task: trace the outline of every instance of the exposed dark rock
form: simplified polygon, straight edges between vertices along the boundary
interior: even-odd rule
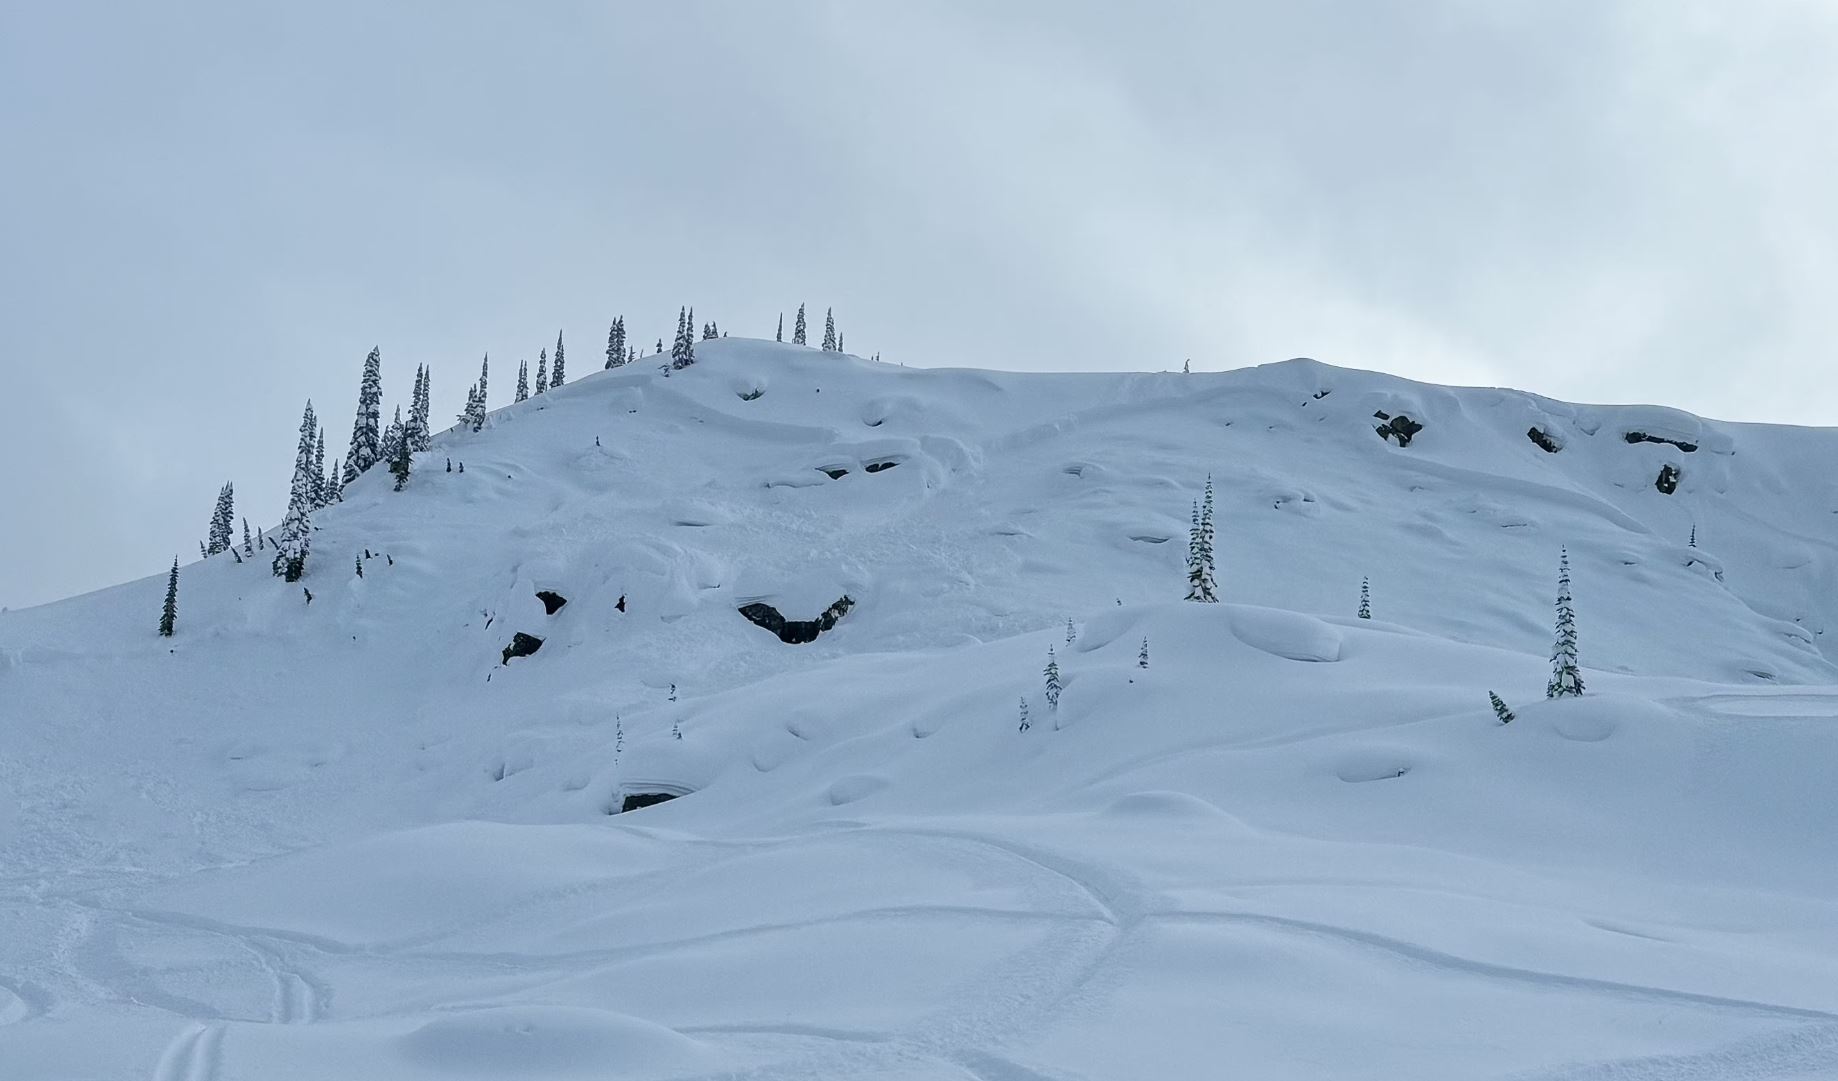
[[[568,603],[568,599],[556,592],[549,590],[543,590],[536,593],[536,597],[544,606],[546,614],[552,616]]]
[[[1323,399],[1331,393],[1331,389],[1320,389],[1313,393],[1312,397],[1317,400]]]
[[[848,474],[849,470],[845,468],[836,467],[830,468],[821,468],[820,471],[824,473],[831,479],[839,479]]]
[[[845,595],[831,605],[813,621],[788,620],[773,606],[758,601],[742,606],[738,610],[741,615],[754,624],[773,633],[787,644],[803,644],[813,641],[822,633],[831,629],[854,604],[853,599]]]
[[[1549,435],[1534,425],[1527,432],[1528,438],[1547,453],[1558,453],[1562,447]]]
[[[763,389],[759,388],[754,388],[749,391],[737,394],[739,398],[744,401],[750,401],[755,400],[763,395]]]
[[[1629,431],[1624,434],[1624,440],[1630,444],[1636,444],[1642,442],[1648,442],[1671,445],[1687,453],[1694,452],[1698,449],[1697,444],[1655,435],[1638,431]]]
[[[1663,465],[1656,480],[1656,489],[1667,496],[1675,493],[1681,473],[1678,467],[1668,463]]]
[[[521,632],[516,632],[510,644],[504,648],[502,656],[502,663],[507,665],[510,659],[530,656],[538,651],[543,644],[543,639]]]
[[[864,464],[865,471],[869,473],[874,473],[895,467],[901,463],[895,459]]]
[[[1413,437],[1423,430],[1423,425],[1401,413],[1394,417],[1390,417],[1385,424],[1379,425],[1375,429],[1382,439],[1396,437],[1399,447],[1408,447]],[[1379,412],[1374,415],[1381,419],[1386,419],[1386,414]]]
[[[619,813],[629,812],[678,798],[676,794],[668,793],[630,793],[625,795]]]

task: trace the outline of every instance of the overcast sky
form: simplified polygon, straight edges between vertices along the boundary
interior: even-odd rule
[[[1838,312],[1838,4],[1540,1],[1137,4],[1070,2],[503,4],[0,3],[0,605],[23,606],[162,571],[174,552],[193,559],[220,483],[230,479],[251,522],[273,524],[283,508],[300,408],[310,395],[328,425],[328,457],[344,453],[363,354],[382,347],[387,403],[404,398],[417,363],[433,365],[435,415],[451,417],[488,350],[504,395],[516,363],[568,331],[577,376],[590,369],[616,313],[642,342],[670,335],[680,303],[736,334],[769,335],[781,309],[834,306],[850,349],[912,364],[1072,370],[1236,367],[1299,355],[1435,381],[1509,385],[1573,400],[1662,402],[1725,418],[1830,424],[1838,375],[1829,358]]]

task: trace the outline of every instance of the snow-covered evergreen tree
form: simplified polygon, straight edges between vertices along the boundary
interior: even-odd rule
[[[672,351],[671,368],[679,370],[686,368],[695,362],[694,347],[695,343],[694,326],[694,310],[693,307],[684,310],[680,323],[678,340]]]
[[[618,316],[609,327],[608,343],[606,353],[606,368],[610,369],[622,366],[628,361],[626,338],[623,316]]]
[[[833,309],[826,309],[826,323],[822,346],[823,351],[835,351],[837,347],[837,340],[833,315]]]
[[[343,482],[348,483],[367,470],[379,460],[381,434],[380,421],[381,399],[380,348],[373,348],[365,359],[360,387],[360,394],[350,449],[346,455]]]
[[[355,576],[360,579],[364,578],[363,557],[361,553],[354,556],[355,566]]]
[[[406,443],[406,430],[401,414],[401,409],[398,404],[392,421],[385,431],[382,443],[383,461],[392,467]]]
[[[783,343],[783,312],[778,315],[777,327],[775,334],[775,342]]]
[[[488,409],[488,390],[489,358],[488,354],[484,354],[482,359],[481,374],[477,384],[479,409],[481,413]]]
[[[1688,542],[1688,546],[1692,548],[1697,548],[1695,522],[1691,527]]]
[[[342,501],[342,493],[343,485],[338,460],[334,459],[332,467],[326,475],[326,482],[325,486],[327,505]]]
[[[393,438],[390,470],[395,479],[394,490],[401,491],[409,479],[411,467],[412,453],[408,432],[402,423],[399,406],[396,412],[396,419],[392,425]]]
[[[323,424],[319,426],[315,439],[313,458],[313,481],[312,500],[314,509],[323,508],[329,501],[329,485],[325,471],[325,441]]]
[[[719,337],[715,323],[711,322],[703,327],[702,340],[712,340]]]
[[[242,543],[243,555],[253,556],[254,548],[249,525],[245,516],[242,519],[242,528],[243,538]]]
[[[683,738],[679,719],[673,719],[673,723],[671,733],[673,738],[679,741]]]
[[[205,548],[206,557],[217,555],[231,547],[233,540],[233,485],[227,482],[220,488],[209,523]]]
[[[289,582],[297,582],[304,573],[310,546],[313,474],[312,458],[318,425],[310,400],[306,405],[300,427],[295,463],[287,510],[274,546],[276,551],[272,566],[274,573]]]
[[[416,378],[408,417],[405,423],[405,439],[411,453],[428,450],[431,446],[431,433],[429,427],[429,371],[423,364],[417,368]]]
[[[554,355],[549,387],[553,388],[562,386],[565,382],[565,358],[562,332],[558,331],[557,345]]]
[[[529,388],[527,360],[520,360],[520,364],[518,374],[514,397],[514,402],[524,402],[529,396]]]
[[[1072,644],[1076,639],[1076,631],[1073,619],[1069,617],[1066,623],[1066,644]]]
[[[1488,694],[1493,711],[1502,725],[1510,723],[1516,718],[1514,714],[1497,694],[1490,690]]]
[[[845,352],[843,335],[839,330],[837,337],[837,352]]]
[[[807,345],[807,337],[805,311],[805,305],[800,303],[796,315],[794,325],[792,343],[799,345]]]
[[[1018,731],[1024,733],[1030,729],[1031,725],[1029,719],[1029,709],[1027,699],[1023,695],[1019,701],[1019,724]]]
[[[1357,614],[1360,619],[1371,619],[1370,605],[1369,578],[1362,577],[1359,605]]]
[[[171,637],[175,634],[176,622],[179,570],[178,558],[175,556],[170,572],[161,616],[158,627],[159,636]]]
[[[1149,659],[1148,638],[1145,636],[1142,641],[1137,663],[1139,668],[1146,669],[1149,667]]]
[[[1045,687],[1045,697],[1050,709],[1056,710],[1062,687],[1059,667],[1051,644],[1049,650],[1049,659],[1043,672]]]
[[[1195,504],[1192,510],[1188,559],[1188,587],[1187,600],[1205,603],[1214,603],[1218,601],[1214,572],[1213,527],[1213,491],[1210,475],[1206,483],[1203,502]]]
[[[539,352],[539,362],[533,392],[538,395],[545,393],[549,389],[548,356],[546,348]]]
[[[1571,591],[1571,584],[1567,548],[1560,551],[1560,569],[1556,611],[1555,639],[1551,656],[1552,676],[1547,688],[1547,698],[1555,698],[1581,695],[1585,689],[1578,662],[1577,636]]]

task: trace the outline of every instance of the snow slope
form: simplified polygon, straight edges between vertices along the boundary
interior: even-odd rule
[[[699,344],[700,364],[666,378],[648,365],[595,375],[492,415],[485,432],[442,434],[402,494],[374,473],[321,516],[303,594],[224,556],[182,568],[178,637],[153,636],[165,575],[0,618],[0,1079],[859,1078],[1013,1081],[1229,1076],[1268,1078],[1805,1078],[1838,1076],[1838,757],[1837,582],[1832,432],[1707,421],[1657,407],[1578,407],[1512,391],[1438,388],[1301,360],[1217,375],[1051,375],[896,368],[792,346],[729,339]],[[1558,546],[1571,552],[1588,696],[1543,701]],[[1209,471],[1218,489],[1221,606],[1181,604],[1187,513]],[[815,643],[786,645],[736,612],[756,600],[807,620],[844,594],[856,605]],[[1407,448],[1377,437],[1378,411],[1425,424]],[[1057,711],[1040,694],[1049,645],[1067,684]],[[545,639],[536,655],[499,664],[514,632]],[[1375,620],[1352,619],[1362,575],[1372,579]],[[639,792],[689,796],[609,818]],[[1653,483],[1665,464],[1681,470],[1673,495]],[[1520,716],[1497,726],[1488,689]]]

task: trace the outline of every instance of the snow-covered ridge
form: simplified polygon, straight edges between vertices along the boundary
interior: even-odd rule
[[[646,365],[593,374],[488,416],[484,431],[439,433],[401,493],[378,467],[317,516],[306,579],[294,586],[226,556],[183,566],[176,637],[155,636],[165,575],[0,617],[0,1059],[23,1077],[444,1077],[486,1063],[505,1076],[1030,1078],[1208,1076],[1225,1060],[1258,1077],[1811,1076],[1838,1068],[1838,999],[1825,975],[1838,960],[1833,644],[1824,633],[1838,610],[1832,431],[1715,422],[1656,407],[1578,406],[1507,390],[1442,388],[1300,360],[1228,373],[1065,375],[899,368],[799,347],[721,338],[668,378]],[[1544,702],[1558,547],[1570,551],[1588,695]],[[1209,473],[1217,489],[1219,606],[1181,604],[1188,512]],[[812,642],[790,646],[739,613],[753,602],[811,621],[845,595],[854,603]],[[1064,676],[1058,709],[1040,695],[1049,645]],[[500,663],[518,633],[543,640],[536,654]],[[608,817],[647,792],[689,797]],[[1371,578],[1374,619],[1354,619],[1361,578]],[[1410,417],[1409,446],[1376,431]],[[1499,727],[1489,689],[1518,714]]]

